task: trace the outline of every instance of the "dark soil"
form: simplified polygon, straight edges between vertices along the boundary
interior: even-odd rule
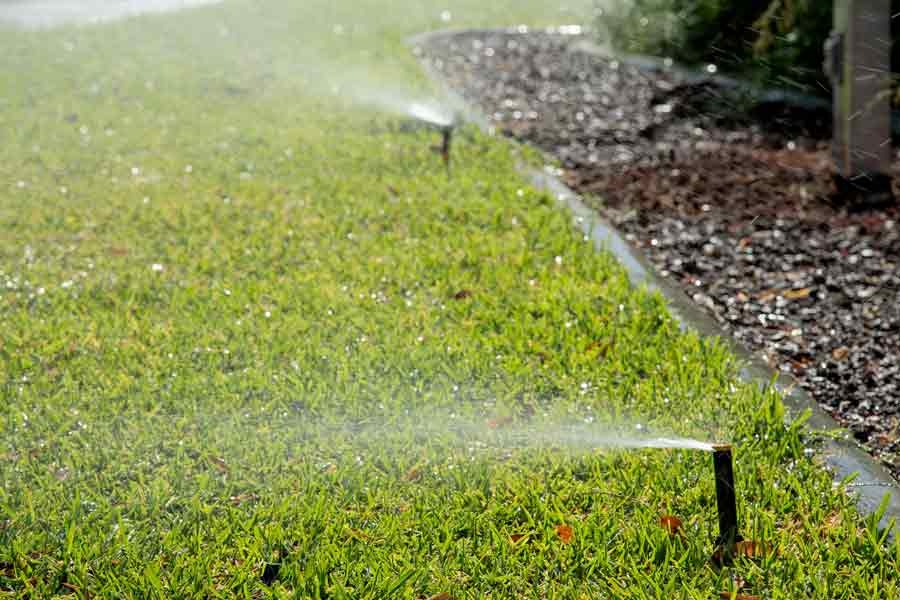
[[[652,71],[570,49],[575,37],[543,33],[465,33],[439,38],[420,51],[457,91],[484,111],[501,132],[532,143],[561,161],[568,183],[581,193],[602,199],[601,209],[645,254],[663,276],[674,280],[731,334],[778,369],[793,373],[814,398],[900,477],[900,213],[896,208],[853,214],[836,203],[830,149],[830,114],[810,108],[793,108],[777,101],[754,104],[739,89],[662,70]],[[900,160],[894,166],[895,193],[900,198]]]

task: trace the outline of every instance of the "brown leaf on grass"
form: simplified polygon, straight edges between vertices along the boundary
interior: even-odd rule
[[[683,532],[681,531],[682,521],[677,517],[670,515],[665,515],[660,518],[660,525],[670,536],[683,536]]]
[[[453,596],[446,592],[442,592],[437,594],[436,594],[429,598],[429,600],[455,600]]]
[[[527,534],[511,534],[509,538],[512,544],[516,544],[522,540],[527,538]]]
[[[211,456],[208,461],[221,473],[228,473],[230,469],[229,468],[226,462],[223,458]]]
[[[487,426],[492,429],[497,429],[504,426],[509,425],[513,422],[513,417],[508,415],[502,416],[491,419],[486,422]]]
[[[473,292],[468,289],[463,289],[454,294],[453,297],[456,300],[461,300],[469,298],[473,296]]]
[[[244,494],[237,495],[229,497],[229,500],[233,505],[238,506],[247,502],[255,501],[259,499],[259,496],[253,493],[246,493]]]
[[[422,470],[420,467],[417,466],[410,469],[405,475],[403,479],[406,481],[411,482],[417,481],[421,479],[423,475]]]
[[[571,542],[573,535],[573,528],[567,525],[563,524],[556,527],[556,532],[559,538],[564,544],[568,544]]]
[[[783,295],[786,299],[793,300],[804,299],[809,297],[812,291],[811,288],[803,288],[799,289],[794,289],[786,291]]]
[[[719,593],[720,598],[727,600],[761,600],[760,596],[754,595],[749,595],[737,593],[723,591]]]
[[[129,252],[127,248],[121,247],[111,247],[108,252],[111,256],[119,256],[119,257],[128,255]]]
[[[840,513],[832,513],[825,521],[824,525],[827,530],[832,531],[839,529],[841,527],[843,519]]]
[[[774,551],[771,545],[763,542],[753,541],[742,541],[736,543],[733,547],[729,548],[723,547],[718,547],[711,558],[712,562],[718,565],[724,565],[731,564],[735,558],[744,558],[751,559],[762,558],[772,554]]]
[[[749,541],[736,542],[733,552],[734,556],[739,556],[749,558],[759,558],[764,557],[773,553],[772,545],[762,542],[747,540]]]

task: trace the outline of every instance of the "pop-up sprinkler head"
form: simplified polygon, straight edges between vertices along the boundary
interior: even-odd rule
[[[719,536],[716,541],[716,545],[727,550],[732,549],[736,543],[742,541],[738,528],[736,497],[734,483],[732,446],[728,444],[715,444],[713,452],[713,459],[716,482],[716,491],[719,525]]]
[[[453,123],[442,126],[441,127],[442,142],[440,148],[440,153],[446,168],[449,174],[450,168],[450,155],[453,131],[455,126]]]

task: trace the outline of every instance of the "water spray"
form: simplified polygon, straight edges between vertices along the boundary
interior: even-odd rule
[[[735,544],[743,540],[738,530],[737,510],[733,468],[733,452],[731,444],[714,444],[713,449],[713,464],[715,473],[716,493],[719,524],[719,536],[715,544],[728,552],[734,548]]]
[[[420,122],[436,128],[441,133],[441,144],[431,148],[440,155],[449,174],[450,170],[451,147],[454,130],[457,126],[458,119],[456,114],[445,106],[435,101],[429,102],[414,102],[405,108],[405,114]]]

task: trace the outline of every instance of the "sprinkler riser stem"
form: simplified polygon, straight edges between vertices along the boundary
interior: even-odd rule
[[[450,164],[450,154],[453,130],[453,126],[449,125],[441,128],[442,140],[441,148],[440,152],[443,160],[448,169]]]
[[[738,530],[738,523],[733,468],[733,457],[732,448],[726,445],[716,446],[713,455],[713,464],[715,472],[716,491],[719,525],[719,535],[716,545],[729,548],[742,539]]]

